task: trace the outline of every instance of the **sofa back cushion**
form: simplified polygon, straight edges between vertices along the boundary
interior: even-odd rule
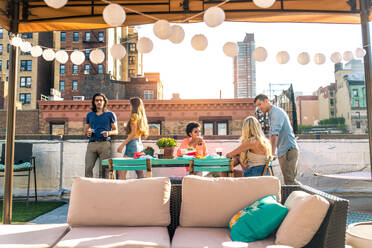
[[[85,178],[78,178],[73,182],[70,200],[70,204],[68,212],[68,223],[72,226],[166,226],[170,224],[170,212],[169,214],[171,184],[169,178],[157,177],[159,178],[153,178],[125,180],[113,180]]]
[[[180,225],[184,227],[227,227],[232,216],[242,209],[263,197],[269,195],[275,195],[278,201],[281,199],[280,195],[281,191],[280,182],[276,177],[271,177],[267,176],[263,177],[237,178],[210,178],[194,176],[188,176],[183,179],[182,188],[182,199],[180,219]]]

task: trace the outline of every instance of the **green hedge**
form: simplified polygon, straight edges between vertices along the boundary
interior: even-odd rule
[[[319,121],[319,125],[345,125],[345,118],[343,117],[335,117],[337,118],[332,118],[321,120]]]

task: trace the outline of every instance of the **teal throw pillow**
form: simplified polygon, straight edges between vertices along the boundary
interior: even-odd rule
[[[249,206],[240,211],[231,218],[229,225],[231,232],[231,238],[233,241],[250,242],[263,239],[265,238],[275,230],[276,230],[283,220],[288,212],[288,208],[284,206],[276,201],[276,197],[272,195],[268,195],[258,200]]]

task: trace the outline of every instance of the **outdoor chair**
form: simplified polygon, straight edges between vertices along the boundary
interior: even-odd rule
[[[262,176],[265,176],[267,171],[268,171],[269,175],[270,176],[274,176],[274,174],[272,166],[273,158],[274,158],[273,156],[269,156],[269,157],[266,163],[263,171]]]
[[[151,160],[152,159],[138,159],[118,158],[112,158],[110,159],[106,159],[102,161],[102,166],[108,166],[109,174],[109,179],[115,179],[116,177],[116,171],[131,171],[144,170],[147,172],[146,175],[147,178],[152,177]]]
[[[35,201],[37,201],[37,186],[36,173],[35,158],[33,155],[33,144],[29,143],[15,143],[14,156],[14,169],[13,167],[14,176],[24,177],[28,177],[26,205],[28,205],[30,190],[31,172],[33,172],[34,181]],[[2,144],[0,166],[0,177],[4,177],[5,163],[5,144]]]
[[[195,174],[195,172],[221,172],[222,177],[223,176],[227,176],[232,177],[234,176],[234,163],[232,159],[227,158],[225,159],[217,159],[219,160],[213,159],[214,160],[208,159],[200,159],[190,160],[190,174]]]

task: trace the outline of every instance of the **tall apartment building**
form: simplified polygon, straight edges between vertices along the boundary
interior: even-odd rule
[[[234,59],[234,83],[233,81],[234,87],[234,98],[254,98],[256,95],[256,69],[255,62],[252,56],[252,54],[255,48],[255,42],[253,33],[247,33],[243,41],[238,43],[239,51],[238,55]]]
[[[138,41],[138,34],[136,31],[135,27],[123,27],[122,30],[122,36],[121,41],[124,46],[126,49],[127,53],[122,62],[121,72],[123,81],[130,81],[130,77],[138,76],[139,75],[143,76],[142,54],[139,58],[136,46],[136,45]],[[141,69],[140,70],[140,74],[139,71],[139,64]]]
[[[52,86],[52,62],[47,62],[41,57],[32,57],[29,52],[25,53],[19,50],[18,62],[19,66],[17,69],[16,90],[17,93],[16,98],[17,103],[16,104],[18,109],[29,110],[37,108],[37,101],[41,96],[43,94],[48,94],[50,89]],[[11,48],[9,34],[5,29],[0,28],[0,72],[2,93],[0,95],[0,104],[2,101],[1,107],[6,108],[7,104],[7,95],[9,67],[9,53]],[[21,35],[22,39],[28,41],[33,45],[39,45],[47,47],[53,47],[52,38],[52,32],[44,32],[42,33],[25,33]]]
[[[86,75],[94,75],[107,73],[108,50],[107,45],[107,29],[99,29],[95,30],[69,31],[54,32],[54,48],[57,50],[61,49],[69,51],[79,50],[85,53],[85,60],[83,64],[79,65],[74,65],[70,60],[64,64],[61,64],[55,60],[54,67],[54,88],[59,90],[61,93],[61,97],[67,100],[73,99],[73,96],[80,96],[80,87]],[[102,49],[105,54],[105,59],[103,63],[97,65],[90,62],[89,57],[91,51],[96,48]]]

